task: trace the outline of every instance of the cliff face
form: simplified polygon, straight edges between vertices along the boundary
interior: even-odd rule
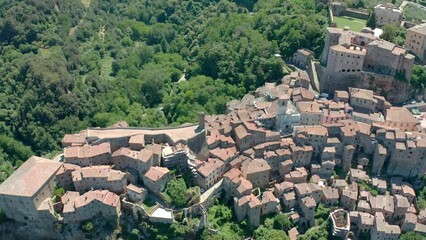
[[[388,101],[394,104],[399,104],[404,102],[413,98],[415,94],[415,90],[408,82],[397,80],[391,76],[383,75],[367,72],[342,73],[336,74],[327,74],[324,66],[317,65],[316,67],[320,84],[320,91],[333,94],[335,90],[346,90],[350,87],[362,88],[374,90],[375,94],[385,96]]]

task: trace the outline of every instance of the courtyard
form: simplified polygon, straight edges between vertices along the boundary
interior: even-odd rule
[[[350,28],[351,30],[356,31],[361,31],[362,29],[362,28],[366,27],[366,20],[351,17],[347,16],[335,16],[334,19],[337,25],[337,27],[342,29],[346,27],[346,26]]]

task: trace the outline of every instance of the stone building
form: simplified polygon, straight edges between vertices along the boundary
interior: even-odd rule
[[[299,125],[319,125],[322,123],[323,117],[323,112],[320,108],[322,106],[315,101],[300,101],[296,103],[296,106],[300,114],[300,121]]]
[[[376,21],[376,26],[381,27],[387,24],[393,24],[397,26],[400,26],[402,21],[403,15],[402,11],[400,10],[392,4],[391,3],[388,3],[384,4],[380,4],[375,7],[374,6],[374,10]]]
[[[112,169],[110,165],[100,165],[94,166],[84,167],[71,173],[74,186],[76,191],[83,193],[90,190],[108,190],[117,194],[124,193],[127,185],[129,174],[121,171]]]
[[[253,160],[248,160],[244,162],[243,163],[241,167],[242,176],[253,184],[253,187],[265,188],[268,185],[269,181],[271,168],[267,162],[265,160],[261,159],[255,159]]]
[[[147,190],[142,187],[133,184],[129,184],[126,188],[126,195],[129,200],[136,203],[139,202],[144,202],[147,195]]]
[[[155,167],[151,167],[143,177],[143,182],[146,188],[151,191],[155,194],[160,194],[165,188],[170,179],[170,174],[168,169],[167,168],[159,167],[153,166]]]
[[[93,145],[73,146],[64,148],[64,162],[78,165],[82,167],[93,165],[105,165],[110,163],[111,151],[110,142],[105,142],[97,145]]]
[[[363,73],[379,74],[396,78],[402,78],[407,80],[411,80],[411,72],[414,62],[414,56],[408,53],[408,50],[389,42],[377,38],[370,33],[356,32],[348,30],[343,30],[335,28],[327,28],[327,33],[325,41],[325,46],[321,58],[321,63],[326,66],[326,72],[329,77],[346,76],[361,78]]]
[[[367,52],[365,48],[354,46],[346,47],[342,45],[335,45],[330,47],[330,51],[328,55],[327,68],[329,72],[340,73],[360,72],[362,71]]]
[[[377,175],[380,175],[383,166],[386,158],[387,156],[387,151],[385,147],[382,146],[384,145],[378,144],[377,143],[373,157],[373,161],[372,172]]]
[[[313,227],[315,224],[315,213],[316,203],[313,197],[308,196],[301,199],[300,198],[299,206],[303,214],[303,221],[306,225],[308,227]]]
[[[218,159],[208,159],[208,160],[200,164],[200,165],[197,170],[197,185],[205,189],[207,189],[214,185],[214,184],[220,180],[225,172],[225,168],[226,166],[224,162]]]
[[[121,204],[119,196],[114,193],[110,192],[106,190],[93,190],[95,191],[90,191],[80,196],[78,192],[67,192],[62,199],[63,204],[64,206],[62,214],[63,214],[64,223],[68,223],[79,222],[86,220],[91,219],[100,215],[112,222],[116,222],[121,213]]]
[[[408,49],[416,55],[423,64],[425,64],[426,62],[426,23],[422,23],[424,24],[418,25],[408,29],[405,42],[404,47]]]
[[[303,49],[298,49],[294,54],[292,58],[292,62],[297,66],[302,69],[306,69],[310,63],[311,58],[313,58],[314,53],[311,51],[307,49],[301,48]]]
[[[84,145],[86,142],[86,134],[84,133],[80,133],[76,134],[66,134],[62,140],[61,142],[63,147],[80,146]]]
[[[139,151],[135,151],[128,148],[121,148],[112,154],[111,161],[113,164],[115,169],[126,171],[130,172],[137,175],[140,180],[145,172],[146,173],[151,166],[153,166],[154,158],[153,152],[149,149],[143,149]]]
[[[384,217],[382,213],[380,212],[376,212],[375,217],[374,224],[373,228],[371,232],[371,240],[397,240],[399,237],[401,233],[399,226],[395,225],[391,225],[386,222]]]
[[[278,198],[275,197],[272,191],[264,191],[262,195],[261,202],[262,206],[261,211],[261,215],[273,214],[278,212],[279,208],[278,210],[279,201]]]
[[[186,145],[179,143],[174,146],[169,146],[167,145],[163,147],[162,152],[162,160],[163,166],[168,167],[166,168],[179,167],[183,167],[187,166],[188,155],[188,149]]]
[[[294,127],[298,125],[299,125],[300,119],[300,114],[297,110],[290,98],[287,94],[281,94],[283,95],[279,96],[277,102],[276,125],[279,130],[284,133],[292,132]]]
[[[72,172],[77,171],[81,171],[81,167],[77,165],[66,163],[62,165],[56,174],[56,180],[58,185],[62,187],[66,190],[74,190],[74,184],[72,178]]]
[[[382,40],[377,40],[367,45],[367,53],[365,60],[364,67],[366,71],[392,76],[403,78],[409,81],[411,78],[412,67],[413,67],[415,58],[411,53],[410,55],[406,49],[389,42]]]
[[[57,184],[56,181],[56,175],[63,163],[58,162],[38,157],[33,156],[25,162],[10,176],[0,185],[0,207],[8,218],[24,223],[33,222],[41,222],[44,224],[51,223],[56,220],[53,207],[52,198],[54,190]]]
[[[240,198],[234,197],[234,212],[236,216],[237,221],[240,222],[242,221],[247,217],[249,221],[252,226],[256,227],[260,225],[261,205],[261,203],[259,199],[252,194],[250,195],[244,196]]]

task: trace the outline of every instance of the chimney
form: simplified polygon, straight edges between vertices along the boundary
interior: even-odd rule
[[[200,112],[199,115],[199,128],[204,129],[205,129],[205,114],[204,112]]]

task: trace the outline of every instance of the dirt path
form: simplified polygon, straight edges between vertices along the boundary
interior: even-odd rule
[[[81,1],[85,8],[89,8],[90,4],[90,0],[81,0]]]

